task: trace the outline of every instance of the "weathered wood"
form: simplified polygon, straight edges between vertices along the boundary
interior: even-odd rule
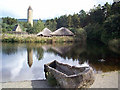
[[[87,88],[91,86],[93,84],[94,80],[94,73],[92,68],[90,67],[79,67],[71,66],[66,64],[60,63],[55,60],[56,61],[50,62],[52,63],[46,64],[44,65],[44,69],[46,78],[47,78],[47,74],[51,73],[53,76],[58,82],[62,88]]]

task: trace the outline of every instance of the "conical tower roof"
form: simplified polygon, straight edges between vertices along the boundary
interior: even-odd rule
[[[31,6],[29,6],[28,10],[32,10]]]

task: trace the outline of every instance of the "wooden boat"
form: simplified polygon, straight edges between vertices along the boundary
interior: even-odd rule
[[[52,62],[44,65],[45,78],[46,77],[47,79],[48,75],[52,74],[51,75],[56,79],[56,81],[59,83],[60,87],[65,88],[87,88],[91,86],[93,84],[94,80],[94,76],[93,69],[90,67],[79,67],[71,66],[67,64],[59,63],[59,62],[55,60]]]

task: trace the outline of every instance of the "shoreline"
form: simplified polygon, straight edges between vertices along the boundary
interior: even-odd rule
[[[0,40],[3,42],[12,43],[16,43],[14,42],[21,43],[66,43],[73,42],[84,41],[84,39],[83,38],[79,38],[72,36],[58,36],[46,37],[34,35],[15,35],[3,34]]]
[[[119,71],[114,71],[110,72],[106,72],[101,74],[95,74],[95,80],[93,84],[90,88],[118,88],[118,75]],[[55,87],[50,86],[48,82],[47,81],[43,79],[44,80],[32,80],[26,81],[28,80],[22,81],[8,82],[6,82],[0,83],[0,86],[2,86],[2,88],[57,88]]]

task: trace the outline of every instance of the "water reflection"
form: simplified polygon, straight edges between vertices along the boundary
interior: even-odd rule
[[[4,48],[2,48],[2,53],[9,55],[14,54],[17,52],[18,44],[14,44],[14,48],[11,42],[10,44],[4,44]]]
[[[31,67],[33,63],[33,49],[29,47],[28,46],[27,51],[28,63],[29,67]]]
[[[44,50],[40,47],[38,48],[37,49],[37,56],[38,60],[41,60],[43,58]]]
[[[94,71],[95,69],[96,73],[103,72],[107,72],[116,70],[120,70],[120,54],[109,47],[106,46],[100,43],[89,42],[87,43],[79,43],[73,44],[75,43],[67,44],[52,44],[54,45],[48,44],[50,45],[44,44],[45,45],[39,44],[11,44],[3,43],[2,46],[2,71],[0,71],[0,73],[2,72],[3,77],[3,81],[13,81],[38,79],[45,79],[44,74],[44,64],[48,63],[56,59],[57,60],[61,62],[67,63],[67,64],[79,66],[87,64],[94,68]]]

